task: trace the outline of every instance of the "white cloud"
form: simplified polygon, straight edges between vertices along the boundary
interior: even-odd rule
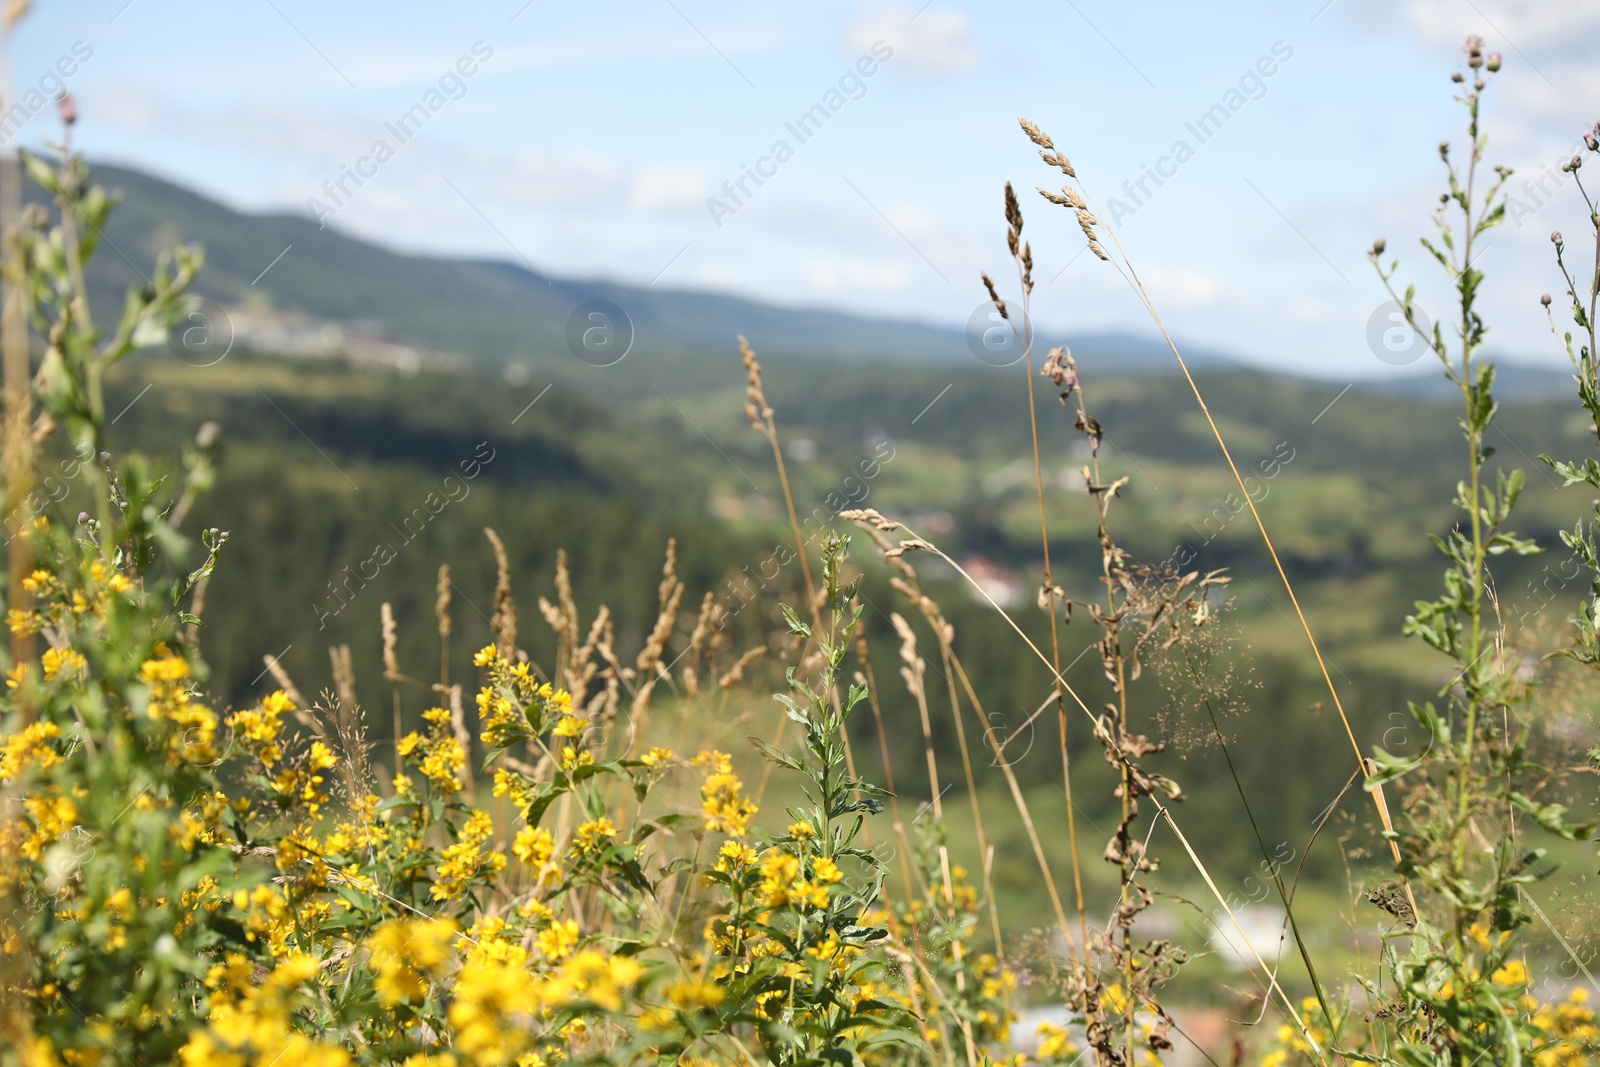
[[[804,279],[816,290],[830,295],[845,291],[864,291],[886,293],[902,293],[910,290],[910,276],[903,266],[868,262],[857,259],[831,259],[813,261],[804,267]]]
[[[875,42],[883,41],[894,50],[890,66],[895,69],[903,69],[920,78],[939,79],[970,73],[978,68],[982,57],[969,20],[961,12],[923,9],[920,14],[909,8],[896,8],[865,14],[845,28],[842,40],[844,50],[852,56],[869,53]]]
[[[614,156],[586,151],[555,153],[529,151],[503,158],[487,152],[474,163],[481,172],[495,175],[488,187],[487,197],[495,202],[527,208],[621,208],[637,214],[668,214],[703,210],[710,183],[706,173],[698,168],[652,164],[638,171]]]
[[[599,206],[615,200],[622,168],[616,159],[602,154],[582,151],[562,153],[523,151],[507,156],[485,152],[477,159],[476,169],[494,176],[488,184],[488,195],[496,202],[528,207],[564,207]]]
[[[1513,112],[1513,120],[1497,124],[1500,141],[1517,151],[1544,154],[1552,139],[1567,147],[1596,116],[1578,112],[1574,102],[1600,98],[1600,73],[1592,65],[1592,44],[1600,30],[1600,0],[1485,0],[1468,4],[1461,0],[1362,0],[1362,12],[1376,25],[1397,18],[1415,41],[1431,50],[1455,52],[1469,33],[1483,37],[1485,51],[1503,53],[1504,68],[1490,94]]]
[[[1289,319],[1294,322],[1312,324],[1326,324],[1339,321],[1338,310],[1329,301],[1319,298],[1301,296],[1292,298],[1289,302],[1287,309]]]
[[[668,213],[691,209],[702,212],[708,193],[709,182],[705,172],[699,168],[650,165],[634,178],[631,190],[627,194],[626,203],[630,210],[642,213]]]
[[[1394,7],[1391,0],[1378,0],[1370,5],[1398,11],[1414,34],[1427,45],[1459,44],[1467,32],[1480,33],[1492,46],[1492,38],[1500,38],[1508,48],[1549,55],[1585,55],[1591,50],[1595,32],[1600,31],[1600,0],[1568,0],[1559,3],[1546,0],[1522,0],[1463,4],[1458,0],[1413,0]]]
[[[1144,272],[1150,290],[1158,305],[1165,303],[1176,308],[1199,308],[1214,305],[1222,294],[1222,284],[1216,275],[1207,272],[1178,268],[1151,267]]]
[[[163,99],[141,83],[119,81],[89,88],[78,96],[80,114],[108,125],[143,131],[150,130],[167,117]]]
[[[887,207],[884,213],[888,220],[899,233],[910,239],[937,235],[941,227],[941,222],[934,214],[922,206],[913,204],[897,204]]]
[[[637,215],[665,215],[702,212],[711,182],[701,168],[658,163],[640,169],[612,155],[587,150],[507,152],[485,147],[465,148],[450,142],[442,124],[437,136],[432,126],[424,127],[426,135],[401,144],[380,120],[268,101],[205,111],[192,110],[135,83],[91,93],[84,110],[128,130],[176,132],[211,146],[231,144],[279,164],[287,162],[305,168],[306,185],[286,197],[295,204],[318,192],[322,179],[339,179],[342,165],[349,166],[381,137],[395,149],[395,162],[385,165],[376,180],[369,180],[357,199],[371,199],[374,187],[385,187],[395,195],[415,197],[433,173],[461,174],[463,159],[483,180],[484,202],[531,209],[614,209]]]

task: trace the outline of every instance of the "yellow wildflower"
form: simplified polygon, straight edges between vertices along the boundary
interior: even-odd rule
[[[575,949],[579,939],[579,930],[576,921],[570,920],[556,921],[537,935],[536,944],[545,957],[553,962],[557,962],[565,958]]]
[[[87,670],[87,662],[83,655],[72,649],[46,649],[41,658],[44,679],[53,680],[61,674],[81,674]]]
[[[587,854],[599,851],[617,837],[618,831],[607,817],[603,816],[598,819],[585,822],[577,826],[573,848],[579,854]]]

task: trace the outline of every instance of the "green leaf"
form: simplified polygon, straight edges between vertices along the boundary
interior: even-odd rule
[[[811,626],[800,619],[792,607],[786,603],[781,603],[780,607],[788,626],[789,633],[809,639],[814,636]]]
[[[1569,841],[1587,841],[1593,834],[1598,824],[1594,821],[1578,824],[1569,823],[1566,819],[1568,809],[1563,805],[1556,803],[1542,805],[1520,792],[1513,792],[1510,797],[1513,804],[1525,812],[1546,830]]]
[[[748,739],[753,746],[770,762],[779,764],[796,771],[805,771],[805,766],[798,759],[783,753],[767,742],[752,735]]]

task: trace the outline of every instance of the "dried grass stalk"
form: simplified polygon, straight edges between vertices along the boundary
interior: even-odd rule
[[[392,683],[400,683],[406,679],[400,670],[396,654],[397,644],[397,627],[391,603],[385,601],[381,606],[382,659],[384,667],[384,679]]]
[[[766,646],[758,646],[744,652],[735,663],[717,681],[718,688],[725,692],[730,690],[741,682],[744,676],[745,668],[756,659],[767,653]]]
[[[339,704],[353,708],[357,705],[356,681],[349,644],[342,644],[329,649],[332,673]]]
[[[511,595],[509,559],[503,542],[493,528],[485,527],[484,531],[493,549],[497,567],[497,577],[491,626],[497,650],[502,658],[513,661],[516,657],[517,615],[514,602]]]

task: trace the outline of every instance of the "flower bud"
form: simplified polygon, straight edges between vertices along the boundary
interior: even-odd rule
[[[1465,78],[1459,70],[1451,73],[1451,81],[1458,84],[1465,82]]]
[[[1492,73],[1497,72],[1501,69],[1502,57],[1501,53],[1495,52],[1489,55],[1487,63],[1487,70]]]
[[[1562,235],[1559,231],[1553,231],[1550,238],[1552,242],[1558,249],[1562,247],[1564,243]]]
[[[1380,237],[1374,241],[1371,251],[1374,256],[1382,255],[1386,247],[1386,242],[1384,238]]]
[[[70,94],[63,93],[58,102],[59,115],[63,125],[70,126],[76,123],[77,116],[75,101]]]
[[[1540,301],[1541,305],[1547,308],[1552,304],[1552,296],[1548,293],[1541,294]]]

